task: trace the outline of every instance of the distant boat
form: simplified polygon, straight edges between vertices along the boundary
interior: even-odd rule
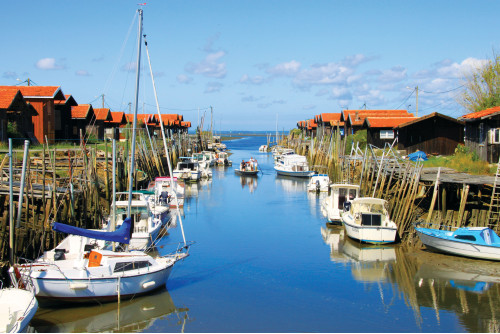
[[[252,158],[248,161],[243,161],[240,163],[240,167],[239,169],[235,169],[235,174],[245,176],[257,176],[260,171],[258,167],[258,165],[257,160],[256,160]]]
[[[201,169],[198,161],[194,160],[190,157],[181,157],[176,167],[173,171],[173,177],[184,180],[186,182],[196,182],[200,180],[201,176]]]
[[[310,171],[306,156],[295,154],[288,154],[286,155],[281,155],[276,162],[274,168],[278,175],[298,177],[310,177],[315,174],[315,171]]]
[[[177,208],[177,206],[182,207],[184,206],[184,200],[185,188],[183,183],[179,183],[175,176],[172,181],[170,177],[160,176],[162,177],[156,177],[154,181],[151,182],[147,189],[155,192],[155,196],[162,201],[169,204],[170,208]],[[173,195],[172,186],[172,182],[175,190],[178,203],[175,203],[175,199]]]
[[[311,178],[307,186],[308,191],[311,192],[328,192],[329,188],[330,181],[328,175],[326,174],[314,174]]]
[[[229,160],[229,156],[227,152],[218,152],[216,155],[216,165],[221,166],[232,166],[232,161]]]
[[[360,185],[351,184],[330,184],[330,195],[324,199],[321,203],[321,211],[323,215],[327,218],[328,222],[341,224],[341,216],[344,211],[344,203],[351,201],[359,196]]]
[[[342,214],[342,222],[345,228],[347,235],[353,239],[366,243],[381,244],[395,242],[397,231],[397,226],[390,218],[386,207],[388,202],[382,199],[370,197],[361,197],[353,200],[348,204],[344,204],[347,211]]]
[[[456,255],[480,259],[500,261],[500,237],[491,229],[487,227],[467,227],[459,228],[454,231],[422,227],[423,223],[417,223],[415,229],[422,242],[428,249],[440,252]]]

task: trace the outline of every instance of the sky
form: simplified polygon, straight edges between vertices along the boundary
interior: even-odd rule
[[[134,110],[137,59],[138,9],[143,9],[143,32],[146,36],[160,112],[180,114],[195,127],[202,122],[205,130],[212,121],[214,131],[259,130],[263,131],[290,130],[299,122],[323,113],[340,112],[345,109],[405,109],[416,115],[418,86],[418,117],[437,112],[456,118],[468,112],[456,101],[463,90],[464,75],[492,58],[500,49],[500,35],[497,26],[500,0],[421,0],[417,1],[351,0],[153,0],[140,7],[139,1],[121,0],[86,0],[20,1],[3,1],[0,65],[0,85],[22,85],[29,78],[33,85],[60,86],[64,94],[71,94],[79,104],[91,103],[95,107],[107,107],[114,111]],[[156,113],[156,104],[146,50],[143,42],[141,47],[138,113]]]

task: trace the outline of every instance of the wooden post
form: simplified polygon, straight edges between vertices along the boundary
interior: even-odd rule
[[[439,189],[439,180],[441,169],[441,167],[439,167],[434,186],[433,196],[431,202],[431,206],[430,206],[426,222],[428,223],[430,222],[434,207]]]

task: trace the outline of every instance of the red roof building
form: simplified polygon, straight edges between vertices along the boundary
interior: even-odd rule
[[[65,100],[55,100],[55,132],[57,140],[73,140],[78,139],[79,133],[73,133],[73,127],[71,115],[71,108],[78,105],[78,104],[72,95],[65,95]]]
[[[29,133],[33,134],[33,129],[32,116],[38,115],[37,114],[36,110],[30,105],[26,103],[20,90],[0,90],[0,140],[5,141],[10,137],[14,136],[27,137]],[[9,122],[15,124],[15,129],[18,133],[7,133],[7,126]]]
[[[39,142],[40,143],[44,143],[46,139],[51,143],[54,143],[55,137],[55,101],[64,101],[65,97],[59,86],[0,86],[0,90],[20,90],[23,97],[37,112],[37,115],[32,115],[33,129],[34,133],[30,134],[30,138]]]
[[[82,104],[75,106],[71,107],[71,113],[73,129],[73,133],[79,138],[87,139],[87,132],[92,133],[92,125],[95,118],[95,114],[92,105],[88,104]]]

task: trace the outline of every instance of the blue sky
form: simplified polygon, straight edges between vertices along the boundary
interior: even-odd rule
[[[278,128],[288,130],[295,127],[297,122],[325,112],[339,112],[344,109],[407,109],[415,114],[416,102],[414,87],[419,86],[419,117],[436,111],[456,118],[466,112],[456,101],[466,70],[492,57],[500,48],[497,24],[500,2],[483,0],[417,1],[225,0],[145,1],[144,23],[161,111],[167,113],[180,113],[196,127],[199,115],[205,115],[205,129],[210,121],[209,106],[213,107],[214,130],[274,130],[278,118]],[[14,85],[29,78],[37,85],[60,85],[65,94],[72,94],[78,103],[92,103],[96,108],[102,105],[100,95],[105,94],[105,106],[114,111],[128,110],[128,103],[134,101],[138,1],[121,0],[81,1],[11,1],[3,3],[0,67],[0,85]],[[156,113],[151,80],[143,47],[139,112]]]

